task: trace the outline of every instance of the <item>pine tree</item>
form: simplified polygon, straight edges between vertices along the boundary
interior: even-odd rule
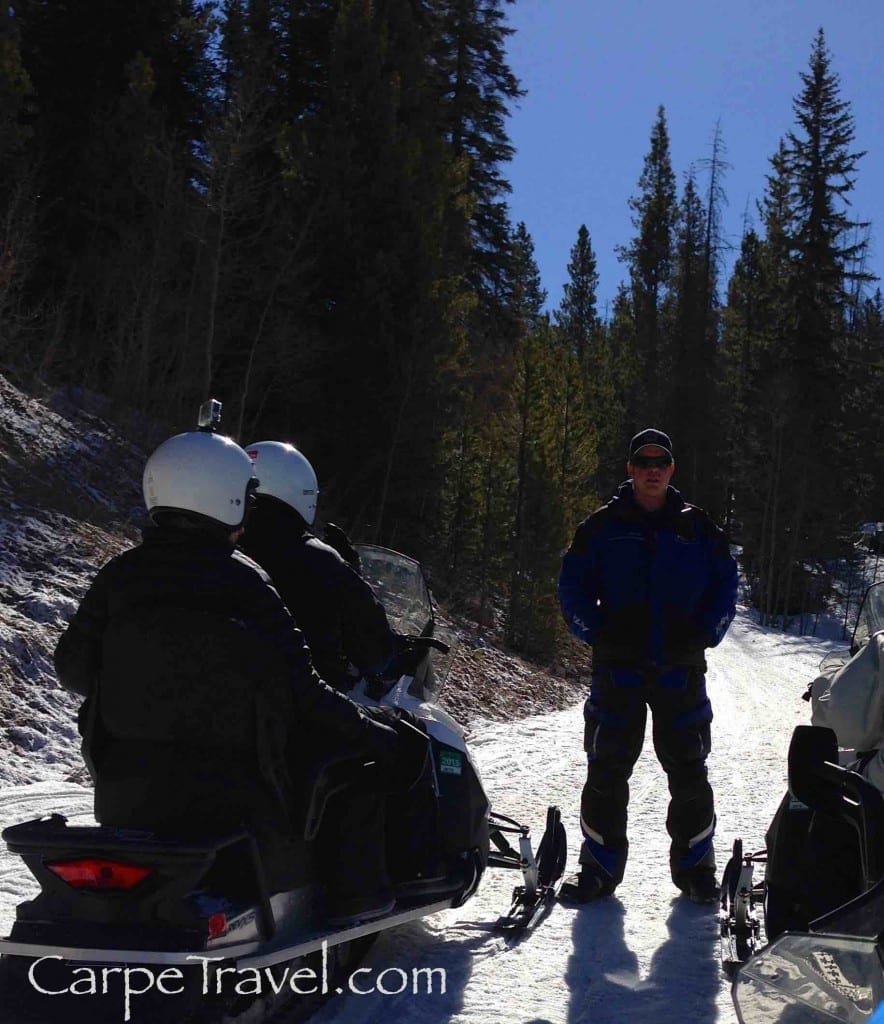
[[[723,424],[723,441],[719,455],[724,473],[726,500],[724,523],[726,531],[736,539],[750,513],[749,504],[758,505],[756,492],[759,443],[758,421],[761,410],[754,409],[755,389],[758,379],[758,363],[766,325],[763,258],[763,243],[753,229],[746,229],[742,239],[740,249],[728,286],[728,295],[723,320],[721,373],[717,389]],[[735,493],[739,493],[741,506],[738,520],[733,504]]]
[[[670,367],[669,341],[664,328],[673,268],[674,237],[678,216],[675,179],[670,160],[668,131],[664,108],[660,106],[651,132],[650,146],[639,182],[639,194],[629,201],[637,234],[629,246],[621,248],[620,255],[629,265],[637,348],[643,367],[638,406],[630,410],[630,415],[652,421],[660,414],[669,379]]]
[[[22,64],[18,28],[9,8],[5,7],[0,12],[0,239],[0,358],[6,367],[26,372],[33,369],[23,357],[37,346],[23,342],[22,333],[30,319],[22,304],[22,297],[36,254],[36,241],[34,223],[34,196],[36,189],[27,149],[30,134],[24,115],[32,98],[32,84]]]
[[[9,8],[0,9],[0,172],[0,188],[5,199],[10,195],[10,178],[14,178],[19,169],[24,148],[30,133],[22,116],[33,97],[33,86],[22,62],[19,27]]]
[[[461,250],[471,288],[490,297],[499,293],[504,281],[510,229],[506,200],[511,188],[502,167],[513,158],[513,148],[504,125],[512,103],[524,94],[506,58],[506,43],[513,30],[506,25],[505,6],[514,0],[441,0],[431,5],[437,42],[434,59],[437,68],[442,128],[455,162],[464,169],[457,208],[466,221],[450,221],[455,233],[451,243]]]
[[[701,295],[704,314],[703,357],[708,385],[704,391],[702,404],[708,414],[707,428],[693,438],[698,450],[697,498],[718,520],[727,515],[730,507],[727,473],[723,469],[719,455],[726,438],[726,425],[722,415],[724,404],[716,393],[720,388],[721,374],[721,313],[719,297],[719,280],[722,251],[721,221],[722,207],[728,203],[723,182],[730,165],[725,158],[726,149],[722,136],[721,125],[717,122],[713,135],[711,156],[699,162],[708,173],[705,210],[705,231]]]
[[[857,288],[867,277],[862,270],[865,242],[846,211],[860,154],[852,149],[854,126],[849,106],[841,97],[821,30],[813,43],[808,72],[801,75],[802,89],[794,103],[796,124],[774,157],[762,212],[767,233],[757,261],[761,272],[760,303],[764,327],[749,343],[758,357],[746,398],[758,412],[758,439],[736,499],[747,508],[744,550],[763,622],[782,621],[820,604],[824,562],[838,552],[838,541],[855,510],[841,496],[852,489],[857,465],[850,455],[857,450],[850,437],[848,408],[851,392],[846,367]],[[793,456],[796,439],[812,444],[814,464],[812,478]],[[826,479],[826,488],[811,488],[811,479]]]
[[[708,466],[704,442],[710,430],[712,359],[715,353],[709,343],[709,311],[707,306],[706,219],[692,170],[688,174],[681,204],[675,256],[675,270],[672,283],[673,300],[672,321],[672,371],[670,397],[663,418],[673,436],[678,438],[678,481],[697,503],[707,506],[710,494],[704,493]]]
[[[791,412],[801,400],[799,386],[788,357],[790,322],[789,285],[794,269],[790,247],[791,202],[789,177],[785,159],[785,146],[782,142],[771,160],[772,173],[767,176],[765,195],[760,205],[766,234],[753,262],[747,278],[753,292],[746,298],[747,308],[758,311],[756,328],[741,341],[746,348],[745,364],[749,369],[744,398],[748,419],[743,425],[744,437],[737,466],[740,471],[735,487],[740,516],[744,523],[743,557],[754,600],[764,623],[772,625],[786,575],[784,540],[784,516],[791,494],[784,482],[788,456],[787,441]]]
[[[606,449],[615,439],[611,433],[619,427],[618,417],[614,415],[615,397],[611,356],[606,331],[597,314],[597,294],[598,278],[596,259],[587,227],[581,224],[567,269],[569,277],[560,306],[554,314],[558,345],[561,350],[563,436],[562,440],[563,462],[572,466],[561,474],[561,488],[567,507],[566,522],[576,514],[576,505],[598,490],[598,448]]]
[[[545,299],[533,253],[533,242],[523,222],[514,230],[512,250],[514,255],[509,292],[511,312],[521,329],[515,352],[515,373],[513,383],[513,432],[516,442],[515,488],[512,533],[512,568],[507,625],[509,643],[535,657],[547,657],[552,651],[559,620],[554,594],[555,575],[563,542],[562,495],[559,490],[562,449],[557,403],[561,364],[557,364],[554,332],[542,310]]]
[[[121,5],[103,0],[85,5],[49,3],[44,0],[24,0],[14,6],[23,63],[34,87],[32,156],[39,173],[40,202],[36,211],[41,247],[30,285],[31,299],[54,317],[42,326],[48,337],[64,337],[65,345],[46,350],[40,372],[51,369],[99,389],[111,390],[116,366],[132,362],[123,352],[132,344],[145,354],[151,350],[149,335],[166,333],[144,306],[133,316],[133,293],[157,295],[187,276],[180,266],[160,268],[157,216],[179,218],[176,238],[164,237],[170,257],[186,247],[180,207],[174,200],[164,209],[154,201],[158,195],[184,197],[198,177],[196,156],[201,146],[211,79],[207,50],[212,25],[209,6],[197,0],[165,0],[151,4]],[[151,281],[138,280],[140,265]]]
[[[161,112],[166,132],[186,151],[197,147],[203,122],[207,74],[204,52],[209,11],[196,0],[173,0],[130,6],[102,0],[84,6],[50,3],[43,0],[24,0],[14,8],[21,39],[22,58],[35,90],[34,135],[44,172],[44,218],[65,265],[89,244],[98,243],[111,215],[101,197],[102,191],[125,177],[129,170],[100,136],[103,119],[114,115],[132,80],[133,60],[142,59],[150,66],[151,106]],[[106,162],[100,178],[95,178],[102,160]],[[64,268],[56,264],[53,272],[64,275]]]
[[[303,333],[313,354],[296,392],[296,401],[323,406],[322,418],[306,428],[318,461],[335,469],[325,488],[331,502],[346,502],[350,519],[373,538],[410,545],[419,552],[431,528],[424,511],[433,498],[427,488],[414,488],[410,475],[417,472],[432,481],[444,427],[439,419],[459,346],[460,274],[445,248],[445,224],[452,193],[452,163],[437,129],[437,106],[428,55],[431,37],[407,0],[390,0],[370,5],[358,0],[343,0],[335,24],[329,82],[328,122],[313,171],[322,183],[319,208],[308,238],[314,260],[307,284]]]
[[[588,229],[585,224],[580,226],[576,242],[572,248],[567,269],[569,280],[564,286],[564,296],[553,319],[581,365],[585,364],[600,326],[597,310],[597,300],[598,274],[596,257],[592,247]]]
[[[811,54],[809,71],[801,74],[803,89],[793,104],[799,133],[789,132],[784,152],[785,166],[791,185],[792,240],[800,277],[815,282],[815,303],[840,309],[848,299],[846,284],[858,278],[868,280],[870,276],[852,268],[866,248],[865,240],[852,238],[856,228],[867,226],[850,218],[846,210],[855,182],[858,161],[865,154],[852,150],[856,127],[848,103],[839,97],[839,76],[833,72],[823,32],[819,29]],[[824,359],[829,353],[828,347],[823,353]]]
[[[288,395],[290,377],[303,351],[293,343],[293,322],[300,311],[290,298],[301,293],[306,262],[306,234],[313,208],[300,188],[290,186],[304,171],[304,155],[288,131],[294,112],[289,105],[292,90],[286,32],[288,8],[279,0],[226,0],[219,44],[219,84],[217,106],[205,147],[200,234],[203,241],[194,270],[194,298],[187,326],[204,354],[195,373],[204,383],[204,391],[226,395],[237,415],[231,429],[253,437],[259,418]]]
[[[880,521],[880,509],[884,508],[884,475],[881,458],[869,457],[877,451],[884,426],[884,405],[880,398],[884,381],[884,298],[879,287],[873,295],[863,301],[849,340],[848,361],[847,425],[851,448],[847,461],[854,469],[853,486],[846,498],[852,498],[857,521]]]
[[[606,331],[608,349],[610,358],[613,399],[609,412],[609,428],[600,448],[598,478],[600,495],[604,497],[610,494],[625,477],[627,440],[638,430],[649,425],[649,421],[642,409],[641,400],[644,368],[638,348],[636,325],[630,290],[626,285],[620,284],[613,303],[611,320]]]
[[[849,105],[839,97],[839,78],[832,70],[823,32],[819,29],[811,54],[808,72],[801,74],[803,88],[794,103],[798,131],[788,134],[784,160],[790,183],[791,221],[790,238],[794,271],[788,286],[791,314],[790,353],[792,368],[800,384],[802,401],[794,412],[792,428],[817,438],[815,448],[819,471],[832,474],[832,480],[844,479],[843,438],[845,384],[842,372],[851,297],[849,283],[869,277],[856,269],[866,245],[863,238],[855,239],[856,222],[849,217],[846,209],[861,154],[852,149],[855,131]],[[783,602],[787,609],[803,586],[805,573],[796,566],[809,555],[821,557],[831,552],[832,538],[845,530],[843,503],[834,498],[835,487],[818,496],[810,494],[807,473],[790,481],[793,501]]]

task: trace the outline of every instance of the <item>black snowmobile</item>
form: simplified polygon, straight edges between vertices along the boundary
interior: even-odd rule
[[[767,832],[767,849],[745,855],[739,838],[723,874],[720,918],[723,967],[734,977],[733,998],[741,1024],[868,1020],[884,997],[884,796],[862,775],[841,763],[835,732],[819,726],[797,726],[788,754],[788,790]],[[832,669],[854,657],[875,633],[884,628],[884,582],[867,590],[848,652],[832,654],[822,661],[821,671]],[[756,882],[753,868],[763,863],[764,878]]]
[[[21,856],[41,887],[38,896],[19,905],[10,936],[0,939],[0,1023],[119,1020],[251,1024],[277,1016],[288,1021],[304,1018],[325,996],[339,988],[378,932],[463,904],[473,895],[487,866],[522,871],[509,911],[497,922],[504,932],[517,935],[534,923],[553,899],[566,862],[566,837],[557,807],[548,810],[545,833],[534,857],[528,828],[492,811],[466,746],[464,729],[437,705],[443,674],[434,670],[433,655],[449,651],[435,636],[432,600],[419,562],[385,548],[364,546],[359,549],[365,573],[386,605],[392,626],[406,634],[395,664],[380,677],[360,680],[350,694],[364,704],[408,709],[429,736],[432,786],[438,809],[436,842],[446,874],[409,882],[397,890],[396,906],[387,916],[337,930],[325,924],[322,885],[310,879],[310,863],[304,863],[305,884],[288,892],[270,892],[256,841],[247,831],[184,842],[172,836],[116,828],[70,826],[60,814],[11,826],[2,833],[9,850]],[[354,766],[338,759],[323,766],[309,786],[302,847],[308,860],[329,796],[347,786]]]

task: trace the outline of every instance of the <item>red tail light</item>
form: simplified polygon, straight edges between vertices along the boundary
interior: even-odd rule
[[[130,864],[120,863],[102,859],[85,859],[81,860],[47,863],[46,867],[69,885],[77,889],[127,890],[133,889],[153,873],[152,869]]]

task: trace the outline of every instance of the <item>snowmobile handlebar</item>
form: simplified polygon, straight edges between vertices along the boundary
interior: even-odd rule
[[[397,637],[397,644],[400,650],[424,650],[435,649],[441,653],[448,654],[451,646],[433,636],[399,634]]]

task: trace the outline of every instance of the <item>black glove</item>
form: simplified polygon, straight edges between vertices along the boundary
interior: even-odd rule
[[[421,778],[427,768],[430,753],[429,739],[418,718],[408,710],[386,706],[363,707],[362,710],[376,727],[395,732],[398,742],[394,753],[383,752],[377,755],[377,760],[385,766],[395,770],[395,774],[391,774],[392,791],[407,791]]]
[[[395,728],[399,720],[401,712],[397,709],[389,706],[364,706],[360,705],[362,712],[368,717],[374,721]]]
[[[360,705],[362,712],[377,721],[395,728],[399,727],[399,723],[407,723],[422,730],[420,721],[415,714],[407,709],[387,705],[369,706]]]
[[[361,574],[361,562],[360,557],[344,531],[334,523],[328,522],[325,527],[324,538],[325,543],[335,549],[338,553],[356,572]]]
[[[401,757],[402,742],[397,730],[388,724],[384,724],[378,717],[365,715],[365,729],[363,735],[363,748],[370,758],[385,766],[394,766]]]

